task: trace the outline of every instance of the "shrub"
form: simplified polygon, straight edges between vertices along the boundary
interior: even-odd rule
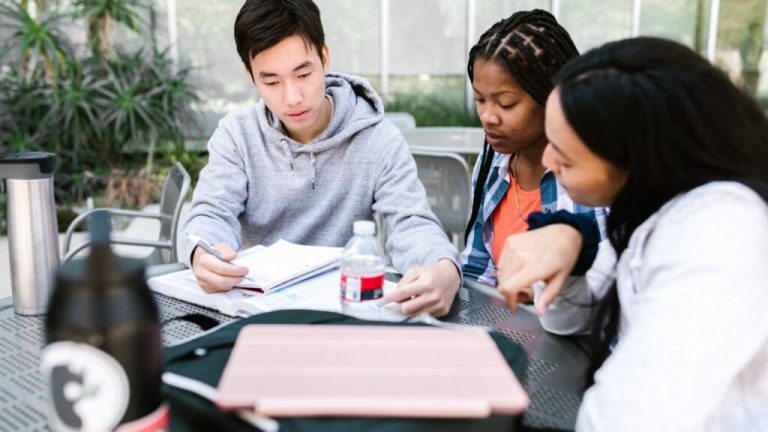
[[[111,30],[116,22],[135,32],[140,32],[140,13],[148,7],[137,0],[122,1],[78,0],[68,3],[69,10],[58,10],[58,1],[46,7],[46,2],[34,2],[40,10],[33,16],[26,2],[4,0],[0,5],[0,27],[9,35],[0,50],[0,153],[34,150],[50,151],[58,156],[55,183],[56,202],[65,206],[80,202],[129,177],[142,176],[153,185],[155,156],[161,150],[184,144],[185,131],[198,127],[190,107],[197,96],[188,79],[188,70],[175,71],[165,53],[154,46],[147,50],[127,51],[113,45]],[[136,205],[145,201],[153,187],[140,185],[140,178],[128,189],[118,187],[121,205]],[[84,24],[88,35],[86,47],[74,47],[61,30],[64,25]],[[0,220],[5,220],[3,204],[0,208]]]

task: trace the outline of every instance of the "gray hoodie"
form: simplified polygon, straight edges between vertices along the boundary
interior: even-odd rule
[[[326,93],[332,98],[334,110],[329,126],[312,141],[302,145],[286,135],[279,119],[268,110],[262,100],[253,107],[229,114],[222,119],[208,143],[209,161],[201,172],[188,217],[182,228],[184,235],[194,233],[213,243],[226,243],[236,250],[257,244],[269,245],[280,239],[307,245],[343,246],[352,235],[352,225],[355,220],[372,219],[372,212],[377,211],[385,218],[388,235],[386,249],[395,268],[402,273],[413,267],[433,263],[442,258],[448,258],[458,265],[458,252],[448,240],[435,216],[430,209],[423,186],[418,179],[416,165],[402,134],[390,121],[383,119],[383,104],[368,82],[361,78],[330,72],[326,77]],[[194,245],[186,239],[181,252],[188,266]]]

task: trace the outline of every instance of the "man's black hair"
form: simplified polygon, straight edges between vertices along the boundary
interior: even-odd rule
[[[286,38],[296,35],[301,37],[308,46],[312,46],[317,50],[319,57],[323,59],[322,49],[325,43],[324,33],[319,10],[315,3],[311,0],[246,0],[235,19],[234,34],[238,54],[252,76],[251,59],[260,53],[276,45]]]

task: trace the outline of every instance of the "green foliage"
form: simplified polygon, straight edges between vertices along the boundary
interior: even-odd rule
[[[0,153],[33,150],[49,151],[57,154],[56,199],[59,204],[69,204],[100,193],[109,182],[110,175],[122,168],[121,177],[130,176],[133,171],[152,179],[154,159],[158,150],[183,145],[185,131],[196,126],[190,105],[198,98],[188,79],[188,70],[174,71],[165,52],[147,51],[126,52],[110,45],[110,23],[118,23],[139,32],[141,1],[76,0],[69,12],[42,10],[31,16],[25,4],[6,0],[0,7],[0,27],[11,29],[11,36],[0,49],[0,101]],[[73,50],[59,29],[68,19],[70,24],[84,22],[88,30],[88,45],[99,49]]]
[[[45,85],[39,80],[32,80],[27,82],[15,71],[10,71],[6,76],[0,77],[0,149],[4,151],[22,151],[34,148],[38,148],[46,142],[52,131],[37,126],[37,124],[47,113],[44,101],[40,100],[45,94]]]
[[[428,94],[414,93],[412,94],[402,94],[394,95],[391,102],[387,104],[386,110],[391,112],[398,111],[410,112],[416,118],[416,123],[419,127],[432,126],[480,126],[479,120],[474,116],[470,118],[467,114],[463,102],[437,94]]]
[[[61,25],[67,16],[55,10],[45,10],[41,12],[39,18],[33,18],[25,5],[14,0],[10,0],[5,3],[0,4],[0,21],[10,36],[3,46],[3,57],[10,52],[16,51],[18,71],[26,83],[30,81],[40,67],[44,69],[47,80],[55,80],[57,73],[66,69],[66,58],[70,52],[68,43],[61,30]]]
[[[767,3],[766,0],[723,0],[720,6],[718,24],[718,50],[727,50],[738,49],[739,45],[748,34],[749,30],[749,25],[754,23],[763,28],[765,24]]]
[[[462,76],[432,76],[427,78],[408,76],[397,77],[393,79],[390,99],[386,105],[386,110],[390,112],[401,111],[409,112],[414,116],[419,127],[432,126],[481,126],[475,114],[468,115],[465,106],[464,80]]]
[[[138,17],[136,8],[142,6],[142,2],[134,0],[76,0],[74,4],[76,16],[90,20],[106,21],[109,20],[121,23],[134,31],[138,31]]]
[[[199,178],[199,174],[203,167],[207,164],[209,155],[207,151],[196,150],[188,148],[185,143],[169,144],[163,152],[166,157],[169,166],[178,161],[185,167],[191,178],[190,196],[194,189]]]
[[[153,158],[158,140],[164,140],[183,143],[185,126],[192,123],[193,117],[190,107],[190,102],[196,99],[195,93],[186,81],[186,71],[176,74],[170,73],[170,66],[163,53],[155,53],[150,62],[144,62],[140,52],[131,54],[120,54],[112,61],[107,64],[103,85],[98,91],[103,100],[108,102],[100,118],[103,129],[103,143],[100,149],[102,159],[109,161],[111,166],[116,166],[123,149],[142,150],[148,145],[147,169],[151,171]]]
[[[65,232],[67,228],[74,220],[78,215],[76,212],[69,208],[65,207],[56,207],[56,213],[58,228],[59,232]],[[87,227],[81,224],[76,231],[82,231]]]
[[[143,7],[143,2],[135,0],[74,0],[74,15],[85,20],[87,24],[88,36],[93,54],[105,60],[112,49],[112,41],[111,28],[113,22],[119,23],[136,32],[140,31],[138,25],[139,20],[138,9]]]

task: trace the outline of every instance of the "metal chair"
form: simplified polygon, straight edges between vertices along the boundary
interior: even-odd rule
[[[78,216],[69,226],[66,233],[64,244],[62,263],[68,261],[84,249],[90,246],[90,239],[70,249],[70,244],[72,236],[78,226],[95,214],[105,212],[113,216],[120,216],[132,218],[142,218],[155,219],[160,221],[158,240],[152,240],[116,237],[111,237],[109,241],[113,244],[136,246],[155,247],[154,251],[144,258],[148,266],[169,263],[178,261],[178,250],[176,241],[179,222],[182,206],[190,186],[190,177],[186,170],[179,162],[175,162],[164,181],[158,213],[154,213],[110,208],[98,208],[90,210]]]
[[[414,117],[411,113],[407,112],[385,112],[384,117],[390,120],[396,127],[402,131],[412,130],[416,128],[416,121]]]
[[[465,159],[455,153],[412,149],[412,154],[417,164],[418,176],[425,188],[430,206],[454,244],[461,251],[464,246],[463,234],[468,220],[471,203],[471,181],[469,169]]]

